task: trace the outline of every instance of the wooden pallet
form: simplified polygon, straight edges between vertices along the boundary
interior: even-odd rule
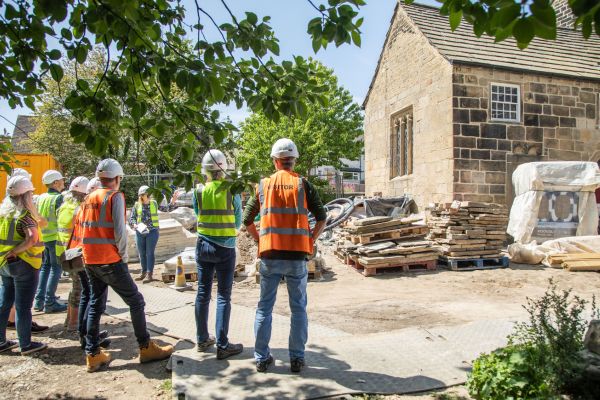
[[[175,280],[176,274],[164,273],[162,275],[162,280],[165,284],[166,283],[174,282]],[[196,282],[198,279],[197,273],[186,273],[185,275],[187,283],[188,282]]]
[[[437,268],[437,260],[408,260],[403,262],[399,262],[383,264],[362,264],[357,260],[353,263],[348,265],[358,272],[363,274],[365,276],[374,276],[386,272],[418,272],[435,271]]]
[[[444,257],[440,257],[439,262],[440,266],[455,271],[466,271],[490,269],[505,268],[509,267],[509,261],[508,257],[504,256],[502,257],[488,258],[484,257],[480,258],[464,259],[455,259]]]
[[[351,235],[350,239],[353,244],[367,244],[382,241],[407,238],[424,235],[427,233],[428,228],[421,226],[412,226],[410,227],[400,228],[398,229],[373,233],[357,235]]]

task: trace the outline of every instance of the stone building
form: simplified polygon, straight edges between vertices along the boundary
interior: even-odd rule
[[[464,22],[452,33],[447,18],[439,15],[439,9],[417,4],[396,6],[375,73],[363,106],[365,110],[365,146],[366,194],[398,195],[411,194],[421,208],[433,201],[469,200],[512,204],[512,171],[521,163],[533,161],[572,160],[600,161],[599,97],[600,91],[600,37],[593,35],[586,41],[580,32],[572,29],[573,18],[559,10],[567,0],[558,0],[554,3],[559,15],[557,41],[535,39],[526,50],[519,50],[513,39],[497,43],[490,37],[477,38],[473,33],[472,26]]]
[[[16,153],[31,153],[32,151],[30,146],[28,143],[29,135],[36,131],[35,122],[35,116],[27,115],[18,115],[13,132],[11,142],[13,151]]]

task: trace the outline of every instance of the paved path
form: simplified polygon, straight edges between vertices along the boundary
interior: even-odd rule
[[[372,393],[404,393],[439,388],[464,382],[472,360],[481,352],[487,352],[505,344],[505,338],[512,328],[512,322],[505,320],[485,320],[458,326],[423,329],[419,327],[375,334],[353,335],[317,324],[310,324],[306,358],[308,366],[300,375],[290,373],[287,351],[290,318],[274,314],[271,346],[277,363],[267,374],[256,373],[252,354],[254,309],[233,304],[230,325],[230,340],[244,344],[246,349],[241,355],[222,361],[217,361],[213,350],[208,353],[198,353],[195,349],[194,292],[179,293],[171,289],[139,285],[146,301],[147,322],[151,330],[186,340],[179,343],[172,360],[174,392],[181,398],[190,399],[297,398],[316,398],[338,394],[367,392]],[[130,320],[128,308],[115,293],[110,291],[107,314]],[[209,326],[214,326],[214,307],[212,303]]]

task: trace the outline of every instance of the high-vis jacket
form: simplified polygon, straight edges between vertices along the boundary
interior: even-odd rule
[[[196,194],[198,213],[197,220],[198,224],[197,231],[200,235],[226,237],[235,237],[237,233],[235,225],[235,215],[233,203],[233,195],[227,190],[217,191],[223,181],[211,181],[205,185],[202,189],[198,189]]]
[[[257,197],[260,203],[260,228],[259,253],[275,250],[304,252],[310,255],[313,251],[313,243],[309,227],[307,203],[302,177],[295,173],[283,169],[268,177],[261,180],[257,189]]]
[[[83,252],[83,257],[85,264],[110,264],[119,262],[121,259],[116,244],[114,232],[114,224],[112,214],[112,202],[114,197],[123,195],[120,192],[104,188],[100,188],[89,194],[85,201],[81,206],[82,210],[81,219],[79,222],[81,229],[78,234],[81,235],[81,240]]]
[[[63,254],[73,231],[73,222],[75,211],[79,205],[78,201],[74,199],[69,199],[64,202],[59,209],[57,215],[57,229],[58,231],[56,245],[56,256],[59,257]]]
[[[158,205],[155,200],[150,200],[149,204],[152,223],[154,228],[159,228]],[[135,203],[136,215],[138,224],[142,222],[142,214],[143,204],[139,201]]]
[[[13,218],[0,217],[0,266],[5,265],[5,255],[12,249],[24,241],[25,237],[21,236],[16,229],[18,224],[21,219],[26,217],[29,213],[27,210],[18,216]],[[22,252],[16,256],[26,262],[34,268],[38,270],[41,266],[42,260],[42,254],[44,250],[44,243],[39,241],[23,253]]]
[[[38,197],[37,202],[38,213],[47,220],[47,226],[41,229],[41,241],[48,242],[57,240],[58,235],[57,224],[57,215],[56,204],[60,194],[56,192],[51,192],[47,193],[44,193]]]

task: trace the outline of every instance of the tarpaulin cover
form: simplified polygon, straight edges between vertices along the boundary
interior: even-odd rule
[[[535,264],[542,263],[548,266],[551,266],[548,260],[549,256],[559,254],[572,254],[595,253],[600,253],[600,236],[596,235],[588,236],[566,237],[543,242],[540,246],[534,241],[528,244],[515,243],[509,246],[508,251],[512,261],[518,263]]]
[[[409,215],[418,212],[417,207],[415,202],[409,196],[402,196],[400,197],[392,197],[380,198],[380,197],[364,199],[365,213],[367,217],[380,216],[388,216],[397,217]]]
[[[600,171],[596,162],[535,162],[520,165],[513,174],[512,179],[515,190],[515,197],[511,210],[507,232],[514,238],[515,242],[528,243],[534,238],[543,239],[550,239],[565,236],[578,236],[593,235],[597,233],[598,219],[598,211],[595,200],[594,192],[600,185]],[[544,212],[540,213],[541,204]]]

